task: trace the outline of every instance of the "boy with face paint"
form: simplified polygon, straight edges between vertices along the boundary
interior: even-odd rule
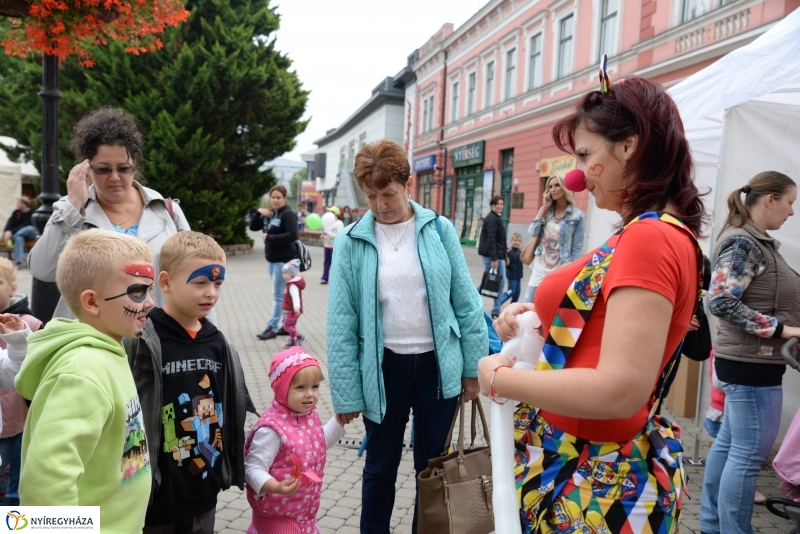
[[[172,235],[161,248],[158,283],[165,296],[165,306],[150,311],[142,335],[125,343],[134,380],[140,396],[150,447],[150,459],[153,470],[152,499],[146,514],[144,534],[192,532],[213,534],[217,493],[234,485],[242,488],[244,480],[243,448],[245,411],[248,407],[255,413],[249,400],[238,354],[221,333],[207,318],[220,296],[225,277],[225,253],[213,239],[201,233],[188,231]]]
[[[53,319],[41,330],[28,337],[28,354],[15,381],[18,392],[31,402],[23,433],[22,462],[19,491],[21,506],[99,506],[102,532],[141,533],[151,486],[151,468],[141,406],[121,342],[122,338],[141,335],[147,313],[153,305],[150,295],[155,275],[149,247],[143,241],[108,230],[92,229],[77,234],[68,241],[59,257],[57,269],[57,283],[64,300],[79,320]]]

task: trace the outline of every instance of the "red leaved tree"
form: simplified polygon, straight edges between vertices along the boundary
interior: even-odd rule
[[[27,9],[27,18],[11,18],[11,30],[2,44],[7,54],[18,56],[38,55],[42,53],[58,57],[60,61],[71,55],[76,55],[83,66],[92,67],[95,63],[86,47],[87,44],[105,45],[110,38],[128,43],[125,50],[136,55],[161,48],[163,44],[158,36],[167,26],[175,26],[187,20],[190,14],[181,0],[3,0],[0,4],[19,3],[18,13]]]

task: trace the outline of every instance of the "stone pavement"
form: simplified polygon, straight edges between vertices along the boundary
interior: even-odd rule
[[[286,338],[264,341],[259,340],[254,336],[264,329],[271,309],[271,289],[259,234],[251,234],[256,243],[253,253],[228,257],[227,277],[217,309],[220,329],[239,351],[253,401],[260,411],[271,403],[272,393],[268,379],[268,370],[271,357],[280,350]],[[322,534],[358,534],[361,509],[361,478],[364,459],[357,456],[357,449],[335,446],[329,450],[318,520]],[[313,268],[305,273],[307,285],[304,295],[304,314],[298,322],[299,331],[308,337],[304,347],[321,361],[326,377],[326,318],[328,286],[318,284],[322,268],[322,248],[309,247],[313,260]],[[396,502],[391,524],[393,534],[407,534],[411,532],[415,487],[412,455],[404,452],[396,485]],[[224,534],[245,533],[249,525],[250,511],[244,492],[234,488],[219,494],[215,531]],[[684,429],[684,446],[687,450],[687,471],[690,477],[689,488],[692,499],[684,501],[685,505],[682,533],[699,533],[699,506],[703,467],[688,465],[694,440],[694,421],[689,419],[675,418]],[[752,524],[756,533],[771,533],[790,532],[793,527],[789,522],[769,513],[764,506],[756,505]],[[779,480],[771,467],[765,465],[758,478],[758,489],[767,496],[783,496],[778,487]],[[333,415],[329,386],[323,382],[317,409],[324,423]],[[474,282],[479,283],[484,268],[475,248],[464,248]],[[345,439],[356,441],[364,436],[364,426],[360,419],[348,425]],[[19,290],[29,295],[31,281],[29,271],[21,270],[19,274]],[[707,437],[704,432],[699,458],[703,458],[707,450]],[[247,430],[256,421],[256,417],[248,413]],[[488,399],[483,398],[485,413],[490,414]],[[491,301],[484,299],[489,311]]]

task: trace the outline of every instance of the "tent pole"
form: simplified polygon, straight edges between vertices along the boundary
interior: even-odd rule
[[[700,442],[700,435],[701,429],[700,424],[702,399],[704,398],[704,379],[706,372],[706,361],[701,361],[699,368],[699,375],[698,390],[696,404],[695,426],[695,430],[692,459],[688,461],[690,465],[702,465],[704,460],[699,458]]]

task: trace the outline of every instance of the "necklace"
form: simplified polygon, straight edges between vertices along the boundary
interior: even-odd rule
[[[402,235],[397,241],[397,243],[392,243],[389,239],[387,234],[383,226],[383,225],[378,224],[385,238],[393,247],[394,251],[398,251],[398,247],[400,243],[404,238],[405,234],[408,229],[408,227],[411,225],[406,222],[406,225]]]
[[[136,215],[139,210],[139,200],[137,194],[137,199],[135,207],[130,216],[124,221],[118,224],[111,220],[107,212],[106,214],[110,221],[112,225],[118,228],[121,228],[127,223]]]
[[[564,217],[566,212],[566,208],[562,211],[561,215],[557,215],[554,210],[554,214],[553,218],[556,223],[560,223],[560,222],[563,218]]]

